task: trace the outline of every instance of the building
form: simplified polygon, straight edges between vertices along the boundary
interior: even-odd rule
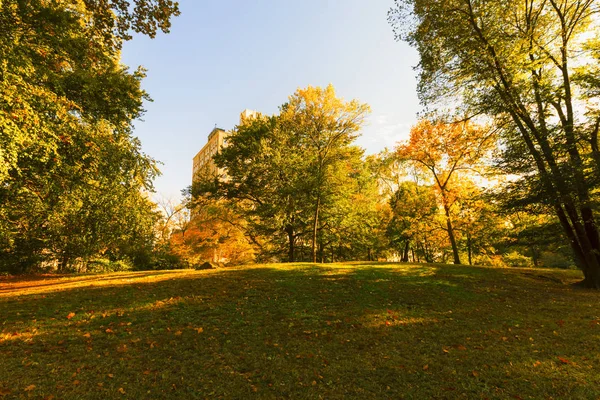
[[[232,133],[219,128],[215,127],[208,136],[207,142],[197,154],[193,157],[193,163],[192,180],[194,181],[200,173],[204,176],[214,177],[216,176],[225,177],[226,173],[224,169],[217,168],[213,160],[214,156],[219,153],[221,148],[226,145],[226,138]],[[240,115],[239,126],[250,120],[258,117],[260,114],[253,110],[245,109]]]
[[[192,179],[195,180],[199,173],[205,174],[211,176],[224,175],[224,170],[217,168],[213,160],[213,158],[225,144],[225,140],[229,133],[222,129],[215,127],[211,132],[208,137],[207,143],[203,147],[193,158],[193,164]]]

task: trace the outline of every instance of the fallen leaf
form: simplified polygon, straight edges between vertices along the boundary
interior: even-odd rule
[[[114,331],[112,329],[108,328],[104,331],[107,333],[114,333]]]
[[[198,334],[203,333],[203,328],[201,327],[199,328],[195,328],[195,330],[196,330]]]
[[[559,361],[562,363],[566,364],[570,364],[571,362],[567,359],[560,357],[558,357]]]
[[[478,377],[479,375],[480,374],[476,371],[472,371],[472,376],[474,377]]]
[[[110,378],[113,378],[115,376],[112,374],[108,374],[106,375]]]
[[[73,385],[79,385],[80,383],[80,381],[79,380],[75,380],[74,382],[73,380]]]
[[[73,318],[76,314],[73,312],[72,312],[67,315],[67,319],[69,319],[69,320]]]
[[[122,394],[125,394],[125,391],[122,387],[118,389],[118,392]]]
[[[541,365],[541,362],[540,361],[536,361],[533,365],[533,367],[537,367]]]
[[[24,389],[24,391],[29,392],[34,390],[36,386],[37,385],[32,384],[28,386]]]
[[[180,330],[179,330],[175,332],[175,335],[178,336],[182,335],[182,331]]]
[[[429,365],[424,365],[423,368],[424,371],[427,371],[429,369]]]
[[[89,333],[85,333],[83,336],[87,338],[90,338],[91,336],[91,334]]]
[[[464,345],[460,345],[456,347],[458,348],[457,349],[461,351],[466,351],[467,349]]]

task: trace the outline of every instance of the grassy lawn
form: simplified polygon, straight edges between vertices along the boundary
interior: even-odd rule
[[[417,398],[556,398],[599,398],[600,390],[600,293],[574,289],[568,284],[580,278],[578,272],[423,265],[357,263],[317,266],[310,264],[267,265],[212,271],[168,271],[68,277],[0,278],[0,398],[81,399],[129,398],[133,399],[256,398]]]

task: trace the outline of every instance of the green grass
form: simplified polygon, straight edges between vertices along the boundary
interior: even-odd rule
[[[578,279],[578,272],[421,265],[355,263],[318,266],[309,264],[267,265],[211,271],[172,271],[69,277],[0,278],[0,398],[92,399],[123,398],[139,399],[352,398],[522,398],[600,398],[600,293],[575,289],[568,285]]]

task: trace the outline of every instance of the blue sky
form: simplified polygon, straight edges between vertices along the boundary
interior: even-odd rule
[[[387,21],[387,11],[393,4],[392,0],[180,0],[181,16],[173,20],[172,33],[152,39],[136,37],[125,45],[122,56],[124,64],[134,68],[141,65],[149,69],[143,87],[155,101],[146,105],[147,112],[142,121],[137,121],[135,133],[142,142],[144,152],[163,163],[161,167],[163,175],[154,182],[158,196],[178,198],[180,190],[191,183],[192,158],[201,149],[214,125],[229,130],[238,122],[240,112],[247,108],[272,115],[298,87],[335,85],[337,95],[348,100],[355,98],[370,105],[372,112],[357,144],[366,149],[367,154],[376,153],[406,138],[420,108],[416,94],[416,77],[412,68],[419,61],[416,52],[405,44],[394,41],[392,30]]]

